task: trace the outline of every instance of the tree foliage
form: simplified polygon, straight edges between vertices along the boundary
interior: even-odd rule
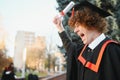
[[[41,38],[37,38],[36,42],[32,47],[28,47],[27,50],[26,63],[27,68],[35,70],[36,69],[38,69],[36,68],[40,66],[38,65],[42,63],[45,62],[45,51],[46,47],[45,40],[44,39],[40,37]]]
[[[2,73],[3,69],[8,66],[11,62],[13,62],[12,58],[11,57],[7,57],[3,51],[3,50],[0,49],[0,73]]]
[[[109,26],[108,27],[108,32],[106,32],[106,36],[107,35],[111,38],[120,42],[120,0],[87,0],[90,2],[103,9],[111,13],[113,15],[105,19],[109,20],[108,21]],[[79,38],[75,33],[74,35],[73,31],[70,30],[68,25],[67,24],[69,16],[68,18],[68,15],[72,12],[68,12],[68,14],[64,17],[63,24],[65,28],[65,29],[73,41],[77,42],[81,40]],[[63,10],[69,3],[71,1],[78,2],[79,1],[83,1],[81,0],[56,0],[59,6],[59,7],[56,8],[59,12]]]
[[[7,54],[7,50],[5,46],[5,42],[4,38],[0,38],[0,74],[6,66],[7,68],[8,66],[11,62],[13,62],[12,58],[6,55]],[[3,36],[2,34],[1,36]]]

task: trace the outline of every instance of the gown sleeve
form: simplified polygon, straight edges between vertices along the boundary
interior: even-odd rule
[[[61,39],[63,43],[63,47],[65,48],[67,57],[67,79],[65,80],[77,80],[77,76],[78,66],[76,59],[77,59],[77,55],[80,53],[77,52],[78,48],[76,47],[78,47],[76,43],[72,42],[71,40],[65,31],[61,33],[59,33]],[[80,47],[79,46],[79,48],[80,48]]]

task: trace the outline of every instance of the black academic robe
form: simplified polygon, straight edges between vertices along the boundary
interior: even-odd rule
[[[67,58],[67,80],[120,80],[120,45],[115,43],[109,43],[105,49],[104,53],[100,62],[100,64],[97,72],[96,72],[85,66],[86,64],[86,62],[84,66],[82,63],[78,58],[82,49],[83,49],[84,45],[85,44],[80,44],[78,45],[70,40],[66,33],[67,32],[63,32],[59,34],[63,43],[64,49],[65,47],[67,54],[66,52]],[[100,51],[103,44],[108,40],[110,39],[108,38],[107,38],[101,42],[94,50],[89,49],[88,47],[83,51],[82,56],[87,62],[91,62],[92,64],[96,64],[98,57]]]
[[[16,80],[15,77],[15,76],[14,72],[10,72],[9,74],[5,73],[9,70],[4,70],[2,75],[1,80]]]

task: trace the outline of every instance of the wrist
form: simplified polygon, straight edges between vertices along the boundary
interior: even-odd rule
[[[58,31],[60,33],[64,31],[64,28],[62,22],[61,24]]]
[[[59,29],[58,32],[61,33],[65,30],[63,29]]]

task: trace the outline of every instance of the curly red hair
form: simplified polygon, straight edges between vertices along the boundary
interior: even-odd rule
[[[74,29],[76,24],[77,26],[81,25],[88,29],[95,29],[100,32],[105,32],[107,29],[106,25],[107,27],[107,23],[105,19],[106,18],[101,17],[97,12],[93,11],[87,7],[86,7],[82,8],[82,9],[75,12],[75,15],[70,17],[68,23],[69,26]]]

